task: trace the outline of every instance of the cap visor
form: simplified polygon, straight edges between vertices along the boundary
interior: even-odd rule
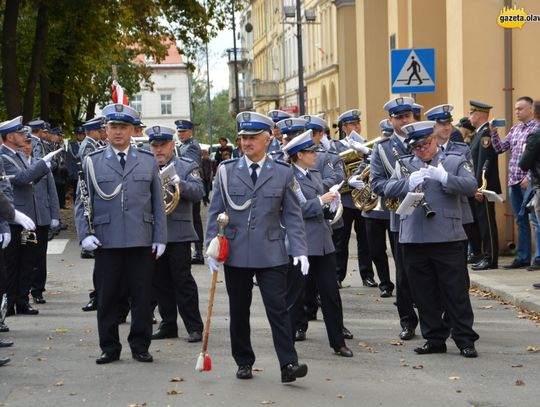
[[[108,124],[112,124],[127,125],[132,125],[134,124],[126,120],[115,119],[111,119],[107,121]]]
[[[265,131],[261,129],[254,129],[250,130],[245,129],[238,131],[238,135],[243,136],[249,136],[261,134],[261,133]]]

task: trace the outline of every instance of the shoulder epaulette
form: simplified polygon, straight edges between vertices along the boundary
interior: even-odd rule
[[[290,164],[285,161],[278,159],[277,158],[274,162],[285,166],[290,167]]]
[[[463,156],[463,153],[455,151],[445,151],[446,156],[447,155],[462,156]]]
[[[317,173],[321,173],[320,172],[318,169],[314,168],[311,168],[310,167],[309,172]]]
[[[390,137],[386,137],[384,138],[380,138],[382,139],[378,140],[376,144],[382,144],[387,142],[390,141]]]
[[[339,156],[339,155],[336,151],[332,150],[325,150],[326,153],[334,155]]]
[[[239,158],[232,158],[227,160],[221,161],[220,165],[221,164],[225,164],[226,165],[232,163],[233,163],[239,160]]]
[[[457,141],[453,141],[452,143],[459,146],[465,146],[469,147],[468,146],[466,143]]]
[[[194,160],[190,158],[186,157],[179,157],[179,159],[184,161],[188,163],[190,163],[194,162]]]
[[[105,151],[105,149],[98,149],[96,150],[89,153],[88,152],[88,156],[98,155],[96,154],[101,153]]]
[[[144,149],[140,147],[138,147],[135,149],[139,152],[147,154],[153,157],[154,157],[154,154],[150,151]]]
[[[409,154],[405,155],[399,157],[403,160],[404,159],[414,158],[416,156],[413,154]]]

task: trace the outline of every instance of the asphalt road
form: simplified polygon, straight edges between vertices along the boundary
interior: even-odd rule
[[[300,359],[310,367],[307,377],[289,385],[280,384],[279,366],[272,346],[269,327],[257,288],[252,307],[252,339],[257,358],[253,380],[241,381],[235,378],[236,366],[230,354],[227,296],[221,277],[217,288],[209,349],[213,364],[212,372],[197,373],[194,368],[200,345],[187,343],[185,330],[180,329],[180,339],[154,341],[150,348],[155,360],[151,365],[132,361],[127,341],[128,324],[121,325],[121,339],[125,347],[120,362],[98,367],[93,360],[99,355],[96,314],[82,312],[80,307],[86,303],[91,281],[92,260],[80,260],[77,242],[69,232],[64,232],[54,241],[60,254],[50,254],[47,304],[39,306],[40,316],[17,316],[7,319],[12,332],[0,335],[15,340],[15,347],[0,350],[0,356],[10,355],[12,362],[0,369],[0,406],[166,406],[170,405],[205,406],[253,406],[273,404],[283,406],[478,406],[540,406],[540,352],[540,329],[534,322],[521,317],[512,307],[484,297],[472,297],[476,320],[475,328],[481,337],[476,346],[481,356],[476,359],[464,359],[450,340],[448,354],[417,356],[412,349],[424,343],[419,335],[412,341],[403,343],[398,340],[399,324],[393,298],[380,299],[377,289],[362,287],[354,259],[349,264],[350,272],[341,291],[346,325],[356,336],[347,343],[356,355],[351,359],[335,356],[329,347],[324,325],[320,319],[310,323],[307,341],[296,344]],[[194,272],[200,291],[202,315],[205,319],[210,277],[207,267],[195,266]],[[62,252],[62,239],[69,239]]]

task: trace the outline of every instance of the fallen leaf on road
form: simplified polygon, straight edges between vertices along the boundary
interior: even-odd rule
[[[405,362],[405,358],[404,357],[400,357],[400,361],[401,363]]]
[[[140,404],[139,403],[133,404],[129,404],[128,407],[144,407],[146,406],[146,402]]]
[[[275,404],[275,402],[271,400],[262,400],[260,403],[260,404],[265,405]]]
[[[48,359],[43,357],[38,357],[37,360],[40,361],[45,361]]]
[[[177,390],[174,389],[167,391],[167,395],[177,395],[182,394],[184,393],[180,390]]]
[[[525,382],[523,380],[519,379],[517,379],[515,383],[516,386],[520,386],[525,385]]]
[[[253,368],[252,370],[255,372],[262,372],[265,370],[262,368]]]
[[[459,380],[462,378],[458,376],[451,376],[450,375],[449,380]]]
[[[493,307],[493,305],[488,305],[484,306],[481,306],[480,309],[492,309]]]
[[[540,350],[539,348],[532,346],[527,346],[527,351],[535,353],[535,352],[539,352]]]
[[[55,332],[57,333],[64,334],[69,332],[70,331],[66,328],[56,328]]]
[[[414,369],[418,369],[416,370],[420,369],[423,369],[424,366],[420,364],[421,365],[413,365],[412,368]]]
[[[337,398],[342,399],[346,398],[345,397],[344,395],[340,394],[339,395],[338,393]]]
[[[402,346],[403,344],[404,343],[400,340],[391,340],[389,343],[394,346]]]
[[[84,333],[89,334],[93,332],[94,331],[90,328],[88,328],[84,330]]]
[[[207,396],[212,396],[215,394],[211,393],[206,393]]]
[[[332,381],[332,379],[331,378],[327,378],[324,380],[328,381]]]
[[[172,342],[168,342],[167,341],[166,346],[172,346],[175,344]]]
[[[366,342],[362,341],[358,343],[358,346],[363,347],[365,348],[369,346],[370,345]]]
[[[63,386],[64,384],[65,383],[61,380],[59,381],[56,383],[55,382],[55,386]]]
[[[184,378],[180,377],[175,377],[171,379],[170,382],[184,382],[185,380]]]
[[[73,392],[69,393],[70,396],[74,396],[78,394],[76,393],[71,393]]]
[[[518,365],[513,365],[510,367],[515,368],[520,368],[524,366],[521,364],[516,364]]]

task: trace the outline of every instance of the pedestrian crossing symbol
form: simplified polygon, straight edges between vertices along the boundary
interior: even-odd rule
[[[430,93],[435,91],[435,52],[433,48],[427,48],[421,49],[391,50],[391,79],[392,93]]]

